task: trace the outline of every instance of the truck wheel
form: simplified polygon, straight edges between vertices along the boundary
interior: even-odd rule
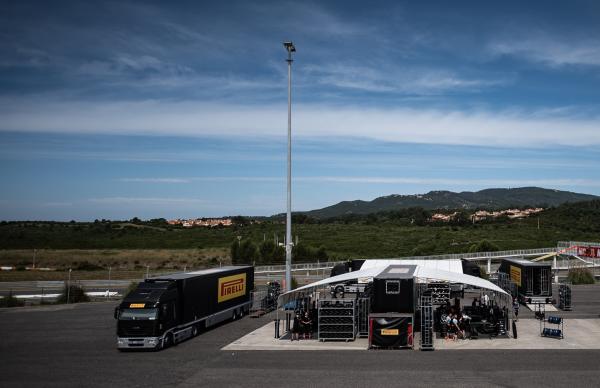
[[[197,336],[199,331],[198,326],[196,323],[194,326],[193,324],[192,331],[192,337],[196,337]]]
[[[165,349],[173,345],[174,343],[172,333],[171,335],[170,333],[166,335],[163,341],[163,346],[161,346]]]
[[[234,322],[237,318],[237,310],[234,310],[232,315],[232,319]]]

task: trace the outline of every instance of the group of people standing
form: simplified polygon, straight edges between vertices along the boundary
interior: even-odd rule
[[[291,341],[296,340],[300,340],[300,336],[301,334],[303,339],[312,339],[313,327],[313,320],[309,311],[296,310],[296,312],[293,320]]]

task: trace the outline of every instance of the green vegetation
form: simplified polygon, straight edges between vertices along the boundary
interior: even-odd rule
[[[582,284],[594,284],[595,280],[593,275],[589,269],[583,268],[574,268],[569,271],[568,276],[568,281],[575,285]]]
[[[55,303],[74,303],[89,302],[90,298],[86,295],[84,290],[81,286],[74,284],[68,285],[70,286],[65,285],[64,290],[57,299]]]
[[[117,222],[101,221],[90,223],[23,222],[0,222],[0,261],[1,265],[30,266],[33,248],[38,249],[37,266],[68,265],[76,269],[82,263],[82,269],[93,269],[84,262],[102,267],[105,272],[108,267],[143,271],[148,264],[152,270],[163,268],[178,269],[219,265],[220,261],[227,263],[231,252],[232,262],[283,263],[284,251],[276,242],[284,242],[285,225],[278,216],[258,221],[241,217],[233,227],[206,228],[202,227],[188,228],[166,226],[154,221]],[[433,212],[420,208],[403,209],[366,215],[350,215],[322,220],[294,214],[293,237],[301,242],[294,248],[294,262],[356,258],[394,257],[492,250],[525,249],[555,246],[560,240],[600,241],[600,199],[550,208],[530,218],[515,220],[507,218],[471,223],[469,212],[463,211],[457,219],[448,223],[427,221]],[[94,249],[94,258],[84,255]],[[45,255],[54,254],[51,260]]]

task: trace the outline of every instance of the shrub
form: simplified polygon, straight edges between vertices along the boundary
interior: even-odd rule
[[[103,267],[93,263],[91,263],[87,261],[83,261],[79,263],[78,262],[77,268],[76,266],[75,270],[84,271],[94,271],[101,270],[105,269]]]
[[[569,271],[568,275],[568,279],[573,285],[580,284],[594,284],[595,280],[593,275],[589,269],[583,268],[574,268]]]
[[[23,306],[25,302],[18,299],[13,296],[12,291],[9,291],[9,294],[5,297],[0,299],[0,307],[16,307]]]
[[[72,303],[89,302],[90,298],[86,294],[84,290],[81,286],[72,283],[69,287],[65,285],[63,292],[59,296],[56,303]]]

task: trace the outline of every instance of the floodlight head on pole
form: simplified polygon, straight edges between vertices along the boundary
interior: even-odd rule
[[[293,42],[289,41],[290,42],[284,42],[283,44],[286,49],[289,52],[287,53],[295,52],[296,50],[294,45]]]

